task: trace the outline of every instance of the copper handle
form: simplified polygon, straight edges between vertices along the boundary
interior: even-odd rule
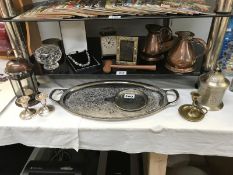
[[[124,69],[133,69],[144,70],[155,71],[156,69],[156,65],[111,65],[111,68]]]
[[[199,38],[193,38],[192,40],[193,42],[198,44],[202,46],[204,50],[204,52],[203,53],[196,56],[196,58],[198,58],[204,55],[205,55],[207,48],[207,44],[203,39]]]
[[[162,42],[164,42],[169,41],[172,37],[172,32],[170,28],[168,27],[162,27],[160,30],[160,38]],[[164,40],[163,36],[162,38],[163,32],[163,31],[167,31],[168,33],[168,40]]]

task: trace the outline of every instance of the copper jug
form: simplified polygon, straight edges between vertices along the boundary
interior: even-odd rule
[[[171,42],[167,42],[172,40],[172,32],[170,28],[168,27],[164,27],[159,25],[153,24],[147,24],[146,27],[148,31],[149,32],[147,37],[146,38],[145,45],[142,52],[142,58],[147,61],[157,61],[163,58],[163,56],[162,54],[167,51],[168,51],[169,48],[171,48]]]
[[[178,35],[178,41],[176,45],[169,51],[168,55],[167,62],[165,65],[166,68],[173,72],[180,73],[184,73],[193,72],[194,70],[194,66],[196,62],[197,58],[198,58],[204,55],[206,50],[206,42],[203,40],[199,38],[194,38],[194,33],[193,33],[189,31],[179,31],[175,33]],[[197,54],[195,49],[194,46],[198,44],[203,48],[201,52]]]

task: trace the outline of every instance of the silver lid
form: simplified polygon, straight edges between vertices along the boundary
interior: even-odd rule
[[[208,73],[204,74],[200,76],[200,80],[203,84],[204,82],[208,85],[206,86],[217,87],[221,87],[226,88],[228,87],[230,83],[228,79],[224,76],[219,68],[217,68],[216,71],[211,71]]]

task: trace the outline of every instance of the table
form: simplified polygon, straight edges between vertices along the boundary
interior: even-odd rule
[[[52,103],[56,109],[54,113],[47,117],[36,117],[32,120],[28,121],[23,121],[19,119],[18,114],[22,109],[15,106],[13,101],[0,116],[0,145],[5,145],[17,143],[21,143],[29,146],[42,147],[53,147],[81,149],[102,150],[102,151],[115,150],[131,153],[149,152],[148,157],[148,175],[165,175],[166,167],[167,155],[176,154],[191,154],[206,155],[233,156],[233,116],[232,112],[233,96],[233,92],[227,91],[224,100],[225,106],[223,110],[216,112],[209,112],[202,122],[195,123],[189,122],[180,117],[177,110],[181,104],[191,103],[190,92],[194,90],[189,88],[187,89],[178,89],[181,97],[177,104],[149,117],[135,120],[111,122],[90,120],[73,115],[67,112],[57,104],[51,101],[48,103]],[[40,90],[48,92],[53,87],[70,87],[76,84],[84,83],[84,80],[78,79],[70,79],[54,80],[43,78],[42,86]],[[157,84],[155,80],[147,80],[147,83],[153,83]],[[94,81],[89,79],[88,81]]]

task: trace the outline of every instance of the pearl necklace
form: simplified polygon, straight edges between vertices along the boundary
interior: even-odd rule
[[[90,65],[91,61],[90,55],[89,55],[88,51],[86,51],[87,59],[87,63],[83,64],[78,62],[73,58],[69,55],[68,56],[69,59],[76,65],[80,67],[85,67]]]

